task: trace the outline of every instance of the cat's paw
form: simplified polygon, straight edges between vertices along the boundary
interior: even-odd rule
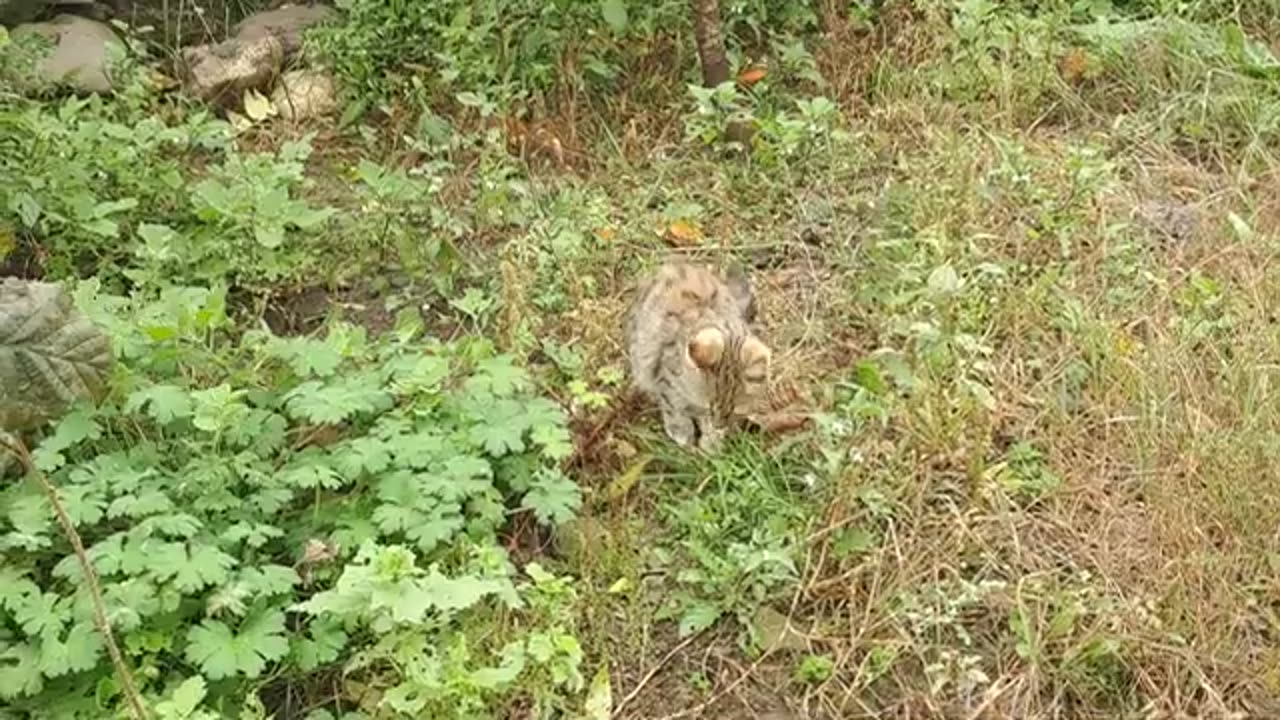
[[[679,446],[687,448],[694,445],[696,433],[695,425],[691,419],[672,416],[666,416],[664,420],[664,429],[668,437]]]
[[[723,445],[724,435],[724,430],[716,429],[703,428],[698,441],[698,449],[703,452],[709,454],[717,453]]]

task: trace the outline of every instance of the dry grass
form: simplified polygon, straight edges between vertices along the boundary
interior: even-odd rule
[[[887,424],[863,423],[846,448],[859,456],[829,480],[803,547],[799,583],[776,606],[804,627],[808,650],[834,659],[831,678],[808,686],[790,677],[803,653],[783,649],[752,658],[733,648],[735,632],[723,627],[682,644],[642,600],[623,613],[606,594],[592,596],[590,635],[614,668],[615,699],[638,688],[623,717],[1005,718],[1264,717],[1280,712],[1274,643],[1280,483],[1272,468],[1279,411],[1269,385],[1274,374],[1276,198],[1270,183],[1191,159],[1167,145],[1059,125],[1026,131],[1005,125],[975,125],[947,104],[902,97],[860,110],[851,124],[870,163],[835,184],[821,174],[796,185],[765,178],[775,202],[746,206],[734,171],[707,165],[703,159],[626,153],[625,172],[603,170],[582,180],[615,198],[622,241],[573,265],[597,278],[596,291],[547,327],[581,343],[594,367],[620,362],[616,326],[636,269],[669,252],[652,230],[658,213],[633,199],[639,186],[677,187],[707,207],[711,259],[727,252],[759,260],[755,280],[769,332],[786,375],[803,380],[822,410],[840,413],[833,386],[849,377],[851,363],[886,345],[907,351],[922,383],[912,393],[885,398]],[[935,373],[902,332],[903,322],[925,320],[935,310],[866,299],[922,283],[929,267],[946,260],[972,279],[978,263],[999,264],[1009,275],[973,291],[962,323],[993,348],[987,372],[997,404],[987,411],[965,400],[944,366]],[[629,501],[592,519],[609,550],[578,561],[580,571],[602,583],[633,573],[663,529],[646,520],[666,495],[641,483]],[[1036,446],[1060,484],[1043,497],[1028,499],[999,486],[1000,463],[1020,440]],[[816,244],[799,238],[801,206],[816,197],[841,203],[834,224]],[[1191,228],[1169,231],[1134,214],[1147,201],[1185,209]],[[1088,145],[1104,183],[1084,189],[1072,186],[1072,155]],[[897,239],[919,244],[920,273],[897,267],[883,248]],[[878,542],[851,556],[836,546],[844,528],[870,528]],[[1015,145],[1030,167],[1031,187],[1001,186]],[[1206,309],[1186,297],[1190,283],[1212,277],[1222,290]],[[1252,224],[1253,237],[1233,236],[1229,212]],[[651,433],[623,427],[617,434],[642,445]],[[886,499],[889,511],[869,509],[868,489]],[[1191,327],[1226,317],[1217,328],[1198,335]],[[1057,213],[1058,228],[1044,229],[1044,212]],[[831,50],[825,67],[849,67]],[[846,92],[862,96],[867,89],[851,79]]]

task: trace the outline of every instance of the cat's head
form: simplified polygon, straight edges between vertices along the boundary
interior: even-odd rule
[[[687,343],[687,359],[692,366],[702,373],[712,395],[712,411],[721,418],[742,417],[761,410],[767,397],[772,354],[769,348],[743,324],[732,323],[727,326],[710,325],[693,332]]]

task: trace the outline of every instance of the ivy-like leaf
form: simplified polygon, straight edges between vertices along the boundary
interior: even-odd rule
[[[311,622],[307,635],[294,637],[292,644],[292,654],[301,669],[306,672],[310,672],[337,659],[341,650],[347,643],[348,637],[339,623],[321,620]]]
[[[12,613],[31,596],[40,593],[38,586],[26,577],[26,573],[10,567],[0,566],[0,609],[9,609]]]
[[[12,698],[35,695],[43,689],[43,679],[40,671],[38,653],[29,645],[22,644],[12,646],[0,653],[0,698]]]
[[[179,386],[160,384],[130,394],[125,406],[126,411],[131,412],[146,407],[151,417],[161,424],[167,424],[175,420],[191,417],[195,411],[189,392]]]
[[[376,474],[386,469],[391,464],[391,455],[385,443],[377,438],[365,436],[342,444],[332,449],[334,463],[340,473],[348,479],[358,478],[362,473]]]
[[[529,379],[526,371],[514,365],[512,357],[508,355],[500,355],[477,363],[475,372],[466,382],[466,390],[470,392],[490,394],[497,397],[509,396],[528,387]]]
[[[530,484],[530,488],[523,498],[522,507],[533,511],[535,515],[541,522],[551,525],[558,525],[573,518],[576,512],[580,508],[582,500],[580,488],[571,480],[558,471],[543,469],[537,473]]]
[[[205,676],[212,680],[230,677],[239,674],[249,677],[258,677],[266,667],[266,663],[282,658],[290,650],[285,635],[284,615],[278,609],[257,614],[247,619],[236,632],[220,621],[207,620],[189,632],[186,656],[189,661],[198,665]]]
[[[195,592],[205,587],[222,583],[227,579],[230,568],[235,565],[235,559],[212,546],[206,545],[197,545],[190,551],[179,543],[164,543],[156,546],[155,553],[147,564],[153,576],[158,580],[162,581],[171,579],[175,587],[185,593]]]
[[[55,593],[37,593],[25,597],[13,610],[14,620],[20,624],[24,632],[30,637],[60,633],[64,624],[70,620],[68,603]]]
[[[98,439],[101,435],[101,427],[85,409],[78,409],[65,415],[58,423],[53,433],[40,444],[33,454],[34,465],[46,473],[56,470],[66,462],[63,452],[87,439]],[[4,395],[0,393],[0,403]]]
[[[65,639],[60,639],[56,633],[46,633],[42,638],[40,646],[40,669],[46,677],[56,677],[72,672],[82,672],[93,668],[98,663],[103,647],[101,637],[90,622],[82,621],[72,626]]]
[[[301,384],[288,394],[286,401],[289,412],[292,417],[320,424],[334,424],[342,422],[357,414],[372,412],[386,405],[389,398],[376,381],[376,377],[358,376],[354,378],[346,378],[328,385],[315,381],[311,381]]]
[[[328,377],[334,374],[341,363],[343,358],[339,347],[332,343],[306,338],[273,338],[266,348],[270,356],[286,361],[292,370],[299,378],[320,377]]]

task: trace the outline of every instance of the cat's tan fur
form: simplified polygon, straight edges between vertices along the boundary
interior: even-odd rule
[[[724,278],[706,268],[673,260],[663,265],[652,279],[642,285],[627,317],[626,331],[632,381],[637,388],[658,404],[667,436],[682,446],[696,445],[708,452],[717,449],[731,422],[752,412],[767,396],[771,352],[750,327],[756,311],[751,290],[741,270],[734,267]]]

